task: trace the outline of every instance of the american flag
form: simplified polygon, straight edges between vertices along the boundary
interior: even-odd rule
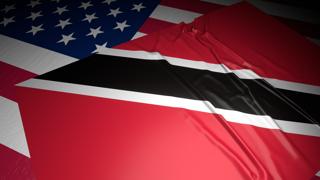
[[[2,147],[3,158],[11,158],[12,165],[5,164],[3,173],[5,177],[13,177],[12,170],[17,162],[23,164],[24,172],[17,176],[33,177],[28,158],[29,154],[18,109],[12,89],[13,85],[36,75],[45,73],[88,56],[99,47],[112,47],[119,44],[145,35],[182,22],[188,23],[205,13],[240,2],[238,0],[216,1],[173,1],[149,1],[118,1],[114,0],[94,1],[47,1],[33,0],[16,2],[5,1],[1,3],[0,34],[0,40],[1,44],[0,53],[1,106],[0,139]],[[297,4],[273,1],[249,1],[264,12],[275,17],[303,35],[317,43],[319,36],[318,26],[319,22],[318,15],[312,7],[297,8]],[[24,155],[17,154],[3,146],[8,147]]]

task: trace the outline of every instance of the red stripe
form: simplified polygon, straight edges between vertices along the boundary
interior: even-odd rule
[[[35,180],[31,166],[31,160],[27,157],[12,150],[0,144],[0,179],[7,180]]]
[[[320,168],[320,158],[319,154],[320,138],[283,133],[278,130],[263,129],[247,125],[226,122],[221,116],[181,109],[99,98],[94,97],[25,88],[18,89],[20,107],[27,138],[37,178],[42,179],[106,179],[137,180],[174,180],[179,179],[190,180],[199,179],[203,180],[222,179],[308,179]]]
[[[204,14],[209,12],[220,8],[225,6],[223,6],[216,4],[205,2],[198,0],[178,0],[172,1],[174,0],[161,0],[160,4],[162,5],[185,10],[199,13]]]
[[[36,76],[36,74],[30,72],[19,68],[0,61],[0,96],[3,96],[12,100],[15,100],[15,96],[13,91],[12,89],[14,85],[21,82]]]
[[[146,33],[144,34],[149,34],[153,32],[158,31],[162,29],[164,29],[173,25],[175,24],[173,23],[168,22],[155,19],[151,18],[148,18],[144,23],[140,29],[139,32]]]

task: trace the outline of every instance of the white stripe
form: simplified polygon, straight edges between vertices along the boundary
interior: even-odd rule
[[[320,87],[318,86],[306,84],[294,82],[287,81],[283,80],[279,80],[270,78],[264,78],[265,80],[273,86],[278,88],[281,89],[289,90],[294,91],[307,93],[311,94],[320,95]]]
[[[290,133],[295,132],[300,132],[296,134],[309,135],[313,135],[319,137],[320,137],[320,128],[318,125],[312,124],[307,123],[295,122],[280,120],[275,120],[275,121],[278,126],[282,131]]]
[[[145,36],[147,34],[140,32],[136,32],[136,33],[132,38],[132,40],[135,39]]]
[[[122,90],[113,89],[109,88],[105,88],[83,85],[59,82],[37,79],[31,79],[19,84],[19,86],[47,90],[51,90],[61,92],[92,96],[112,99],[119,100],[141,103],[186,109],[208,113],[219,114],[223,116],[227,121],[232,122],[243,124],[252,125],[258,127],[270,129],[280,129],[285,132],[307,135],[320,137],[320,128],[316,125],[278,120],[271,119],[269,116],[255,115],[244,113],[237,111],[228,110],[216,108],[208,101],[194,100],[169,96],[160,95]]]
[[[16,102],[10,100],[0,96],[0,143],[28,157],[30,157],[30,156],[25,136],[23,127],[19,110],[18,105]]]
[[[316,174],[316,176],[320,177],[320,172],[319,170]]]
[[[163,58],[158,52],[154,52],[138,51],[124,50],[120,49],[108,48],[102,47],[98,49],[95,51],[99,54],[115,56],[125,57],[132,58],[142,59],[155,60],[159,60],[162,58]]]
[[[100,48],[98,52],[100,54],[116,56],[133,58],[149,60],[165,60],[169,63],[176,66],[185,67],[194,69],[205,70],[221,73],[233,73],[237,76],[242,79],[264,79],[274,87],[287,90],[302,92],[311,94],[320,95],[320,87],[318,86],[305,84],[303,83],[291,82],[283,80],[279,80],[271,78],[263,78],[251,70],[249,69],[231,70],[226,66],[222,64],[213,64],[202,61],[189,60],[167,56],[163,56],[157,52],[135,51],[124,50],[118,49],[104,48]]]
[[[195,18],[201,16],[201,14],[193,12],[175,8],[170,7],[161,5],[158,5],[151,15],[149,16],[152,18],[177,24],[183,22],[188,23],[192,22]]]
[[[12,65],[26,70],[32,72],[36,74],[42,74],[58,68],[68,64],[76,61],[78,59],[68,56],[37,46],[28,43],[0,34],[0,46],[1,44],[0,53],[0,61],[2,61]]]
[[[140,59],[149,60],[167,60],[170,64],[178,66],[191,68],[203,70],[209,70],[214,72],[225,73],[231,73],[232,71],[227,67],[223,65],[219,64],[212,64],[201,61],[195,61],[172,57],[166,56],[162,56],[160,53],[156,52],[136,51],[118,49],[106,48],[100,48],[98,52],[98,54],[99,54],[124,57]]]

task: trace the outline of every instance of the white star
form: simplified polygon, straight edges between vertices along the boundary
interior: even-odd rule
[[[61,27],[61,29],[62,29],[66,28],[64,27],[71,24],[73,24],[69,22],[70,18],[69,19],[63,20],[59,20],[59,23],[54,27]]]
[[[30,13],[32,14],[25,19],[32,19],[33,22],[36,18],[37,18],[41,16],[44,16],[42,15],[41,15],[41,11],[35,13],[33,12]]]
[[[130,10],[137,10],[139,12],[142,10],[140,9],[146,8],[146,7],[142,5],[142,3],[138,4],[133,4],[133,8]]]
[[[57,7],[56,11],[52,12],[54,13],[58,13],[60,16],[63,12],[70,11],[66,8],[68,7],[66,6],[63,7],[59,8],[61,7]]]
[[[107,47],[107,42],[102,45],[97,45],[96,43],[95,47],[96,45],[96,49],[91,53],[98,53],[102,51],[102,50],[107,48],[106,45]]]
[[[62,34],[62,39],[57,42],[57,43],[61,43],[62,41],[66,46],[69,42],[69,41],[77,39],[73,37],[72,37],[74,33],[70,33],[72,34],[66,35]]]
[[[109,5],[113,2],[117,1],[115,0],[105,0],[101,3],[107,3]]]
[[[88,21],[90,24],[92,20],[97,19],[99,18],[94,15],[97,13],[94,13],[90,15],[86,14],[85,16],[87,16],[81,21]]]
[[[121,32],[123,32],[124,28],[131,26],[125,23],[127,23],[126,19],[125,21],[121,22],[123,23],[116,22],[117,26],[112,29],[120,29]]]
[[[85,3],[83,2],[81,2],[81,5],[77,8],[83,8],[85,11],[88,7],[93,6],[91,3],[91,1],[89,1]]]
[[[119,8],[115,9],[110,9],[110,13],[106,16],[113,15],[115,18],[118,14],[123,13],[123,12],[119,10],[121,8]]]
[[[42,28],[43,24],[42,24],[38,26],[33,26],[32,25],[31,30],[30,30],[25,33],[32,33],[33,35],[34,36],[37,32],[45,30]]]
[[[5,27],[6,26],[10,23],[12,23],[16,21],[12,19],[14,19],[14,16],[13,16],[9,18],[3,18],[3,22],[2,20],[0,23],[1,24]]]
[[[41,0],[31,0],[29,4],[27,5],[29,6],[33,7],[32,8],[36,6],[41,4],[40,1]]]
[[[13,4],[11,5],[7,5],[0,11],[4,11],[6,13],[10,11],[10,10],[14,10],[15,9],[15,5]]]
[[[95,39],[97,36],[97,35],[102,33],[105,32],[100,30],[101,28],[101,26],[99,26],[99,27],[95,29],[91,28],[90,29],[90,33],[87,34],[87,36],[88,36],[92,35]]]

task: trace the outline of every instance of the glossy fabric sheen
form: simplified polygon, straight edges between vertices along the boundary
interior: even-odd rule
[[[320,96],[314,95],[308,98],[308,94],[302,93],[295,93],[296,97],[286,91],[274,88],[263,80],[255,80],[241,79],[231,73],[225,74],[170,65],[167,61],[163,60],[153,61],[96,54],[79,62],[71,64],[37,77],[39,79],[58,81],[102,87],[133,91],[150,93],[190,99],[205,100],[209,101],[216,107],[224,109],[235,110],[251,114],[264,115],[268,115],[276,119],[309,123],[316,123],[320,116],[315,106],[309,106],[299,101],[300,99],[309,100],[310,103],[316,103],[320,101]],[[291,99],[286,98],[286,94],[290,94]],[[311,112],[308,114],[304,111]]]
[[[159,106],[64,93],[26,88],[19,88],[21,112],[24,118],[24,124],[37,179],[53,180],[58,179],[87,179],[148,180],[172,180],[183,179],[188,180],[237,179],[306,179],[313,176],[316,171],[320,161],[316,147],[320,145],[320,139],[316,137],[290,134],[284,133],[278,130],[271,130],[233,123],[227,123],[222,116],[177,108]],[[34,108],[38,110],[34,114]],[[42,117],[46,117],[45,122]]]
[[[112,99],[46,90],[17,87],[18,98],[31,156],[37,179],[53,180],[60,179],[163,180],[260,179],[288,179],[292,180],[311,179],[320,170],[320,141],[319,137],[284,132],[278,129],[270,129],[227,121],[221,115],[176,107],[148,104],[116,99]],[[194,23],[178,25],[135,40],[117,47],[128,50],[142,50],[159,53],[166,56],[202,61],[214,64],[223,64],[231,69],[249,69],[262,77],[308,84],[319,86],[318,60],[320,56],[318,48],[291,30],[246,4],[241,4],[219,10],[199,18]],[[270,86],[261,80],[246,80],[240,79],[231,74],[222,74],[173,66],[164,61],[151,62],[142,60],[113,58],[100,55],[93,56],[39,77],[38,79],[76,84],[106,88],[111,88],[194,99],[208,100],[221,108],[266,115],[284,117],[282,120],[304,122],[303,117],[309,116],[313,117],[317,114],[304,97],[300,97],[300,92],[283,91]],[[310,100],[319,97],[308,94]]]

